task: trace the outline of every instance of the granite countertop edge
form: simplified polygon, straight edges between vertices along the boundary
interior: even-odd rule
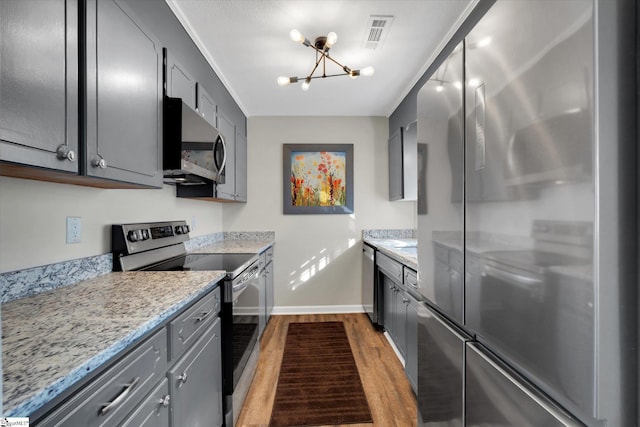
[[[105,363],[112,359],[132,344],[165,323],[175,314],[202,296],[219,286],[219,282],[224,279],[224,271],[211,271],[211,279],[196,291],[188,295],[140,325],[137,329],[127,334],[97,354],[90,357],[65,375],[47,386],[36,391],[30,396],[15,406],[4,409],[4,416],[28,416],[44,406],[78,382],[93,373]],[[3,405],[9,406],[12,402],[4,402]]]
[[[398,242],[408,246],[416,246],[416,239],[408,238],[398,238],[388,239],[368,238],[364,237],[363,241],[368,244],[374,247],[381,252],[391,257],[410,268],[417,271],[418,265],[417,257],[410,256],[398,249]]]
[[[189,254],[226,253],[251,253],[260,254],[275,244],[275,239],[227,239],[202,246],[194,248],[188,251]]]

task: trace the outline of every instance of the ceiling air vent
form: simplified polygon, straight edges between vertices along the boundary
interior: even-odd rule
[[[363,42],[363,48],[374,49],[381,47],[387,36],[394,18],[392,15],[371,15],[368,19]]]

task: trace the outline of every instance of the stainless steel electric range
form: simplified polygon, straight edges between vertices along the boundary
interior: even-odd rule
[[[259,276],[258,256],[253,254],[223,253],[206,253],[188,254],[184,242],[188,241],[190,229],[184,220],[167,222],[120,224],[112,226],[113,271],[202,271],[225,270],[226,274],[222,288],[223,301],[221,309],[222,331],[222,358],[225,425],[229,427],[234,425],[249,388],[257,363],[259,352],[258,338]]]

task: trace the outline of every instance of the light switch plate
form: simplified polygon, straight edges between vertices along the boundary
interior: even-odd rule
[[[66,243],[68,244],[77,243],[81,243],[82,231],[82,217],[66,217]]]

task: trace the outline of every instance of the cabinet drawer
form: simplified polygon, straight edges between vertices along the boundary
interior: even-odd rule
[[[168,381],[165,377],[158,385],[147,397],[126,419],[119,427],[169,427],[169,409],[170,401]]]
[[[438,244],[436,244],[434,250],[435,248],[435,258],[440,261],[446,264],[449,264],[449,249],[445,247]]]
[[[391,278],[401,284],[403,281],[403,265],[383,254],[378,251],[376,257],[376,264],[378,268]]]
[[[217,316],[220,309],[220,287],[217,287],[214,291],[197,302],[174,320],[169,323],[169,352],[171,361],[175,360],[201,335]]]
[[[404,284],[414,289],[417,289],[418,287],[417,273],[411,269],[410,269],[405,266],[404,269]]]
[[[114,426],[121,422],[126,415],[130,412],[164,375],[167,368],[166,342],[167,338],[166,329],[163,328],[112,367],[96,378],[88,387],[76,394],[42,422],[40,426],[90,427],[97,426]]]

